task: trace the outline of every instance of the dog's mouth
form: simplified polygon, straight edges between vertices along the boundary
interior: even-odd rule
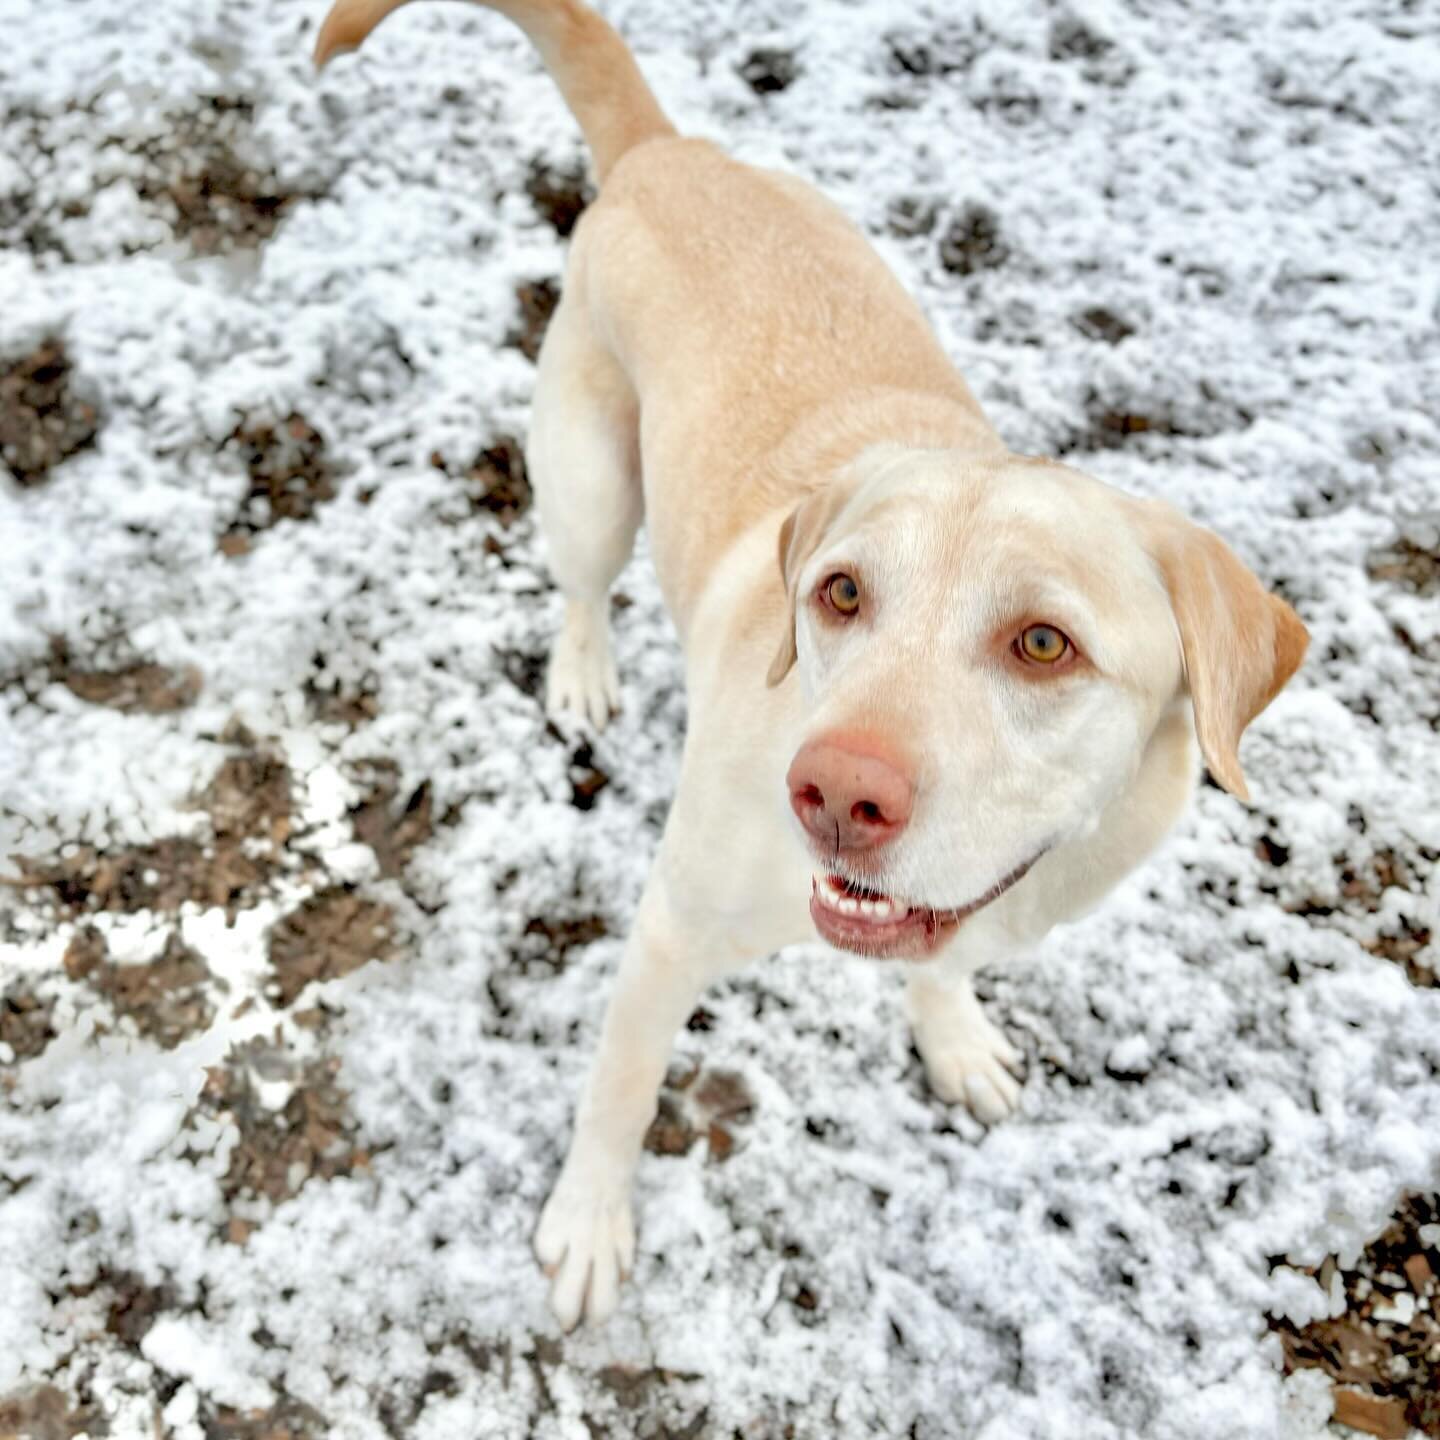
[[[981,896],[963,905],[942,909],[913,904],[880,891],[872,885],[830,872],[816,874],[812,881],[811,917],[821,937],[835,947],[873,958],[900,959],[923,959],[933,954],[949,940],[964,920],[1000,897],[1022,879],[1043,854],[1044,849],[1000,879]]]

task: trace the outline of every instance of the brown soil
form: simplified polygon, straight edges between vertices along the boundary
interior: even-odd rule
[[[225,535],[221,550],[233,557],[246,552],[249,537],[284,520],[307,520],[320,504],[335,498],[334,476],[327,460],[325,442],[304,416],[294,412],[280,422],[261,417],[249,417],[231,436],[226,449],[240,457],[249,475],[249,490]]]
[[[84,669],[71,662],[62,644],[51,664],[51,676],[85,702],[127,713],[165,714],[188,707],[199,695],[202,685],[200,672],[192,667],[180,672],[156,664],[138,663],[114,669]]]
[[[1440,1301],[1440,1251],[1429,1228],[1440,1224],[1440,1196],[1406,1196],[1388,1227],[1368,1246],[1353,1269],[1342,1269],[1333,1256],[1318,1267],[1299,1267],[1328,1287],[1338,1273],[1346,1300],[1345,1313],[1334,1319],[1317,1321],[1298,1329],[1285,1320],[1270,1320],[1284,1347],[1286,1374],[1307,1366],[1323,1369],[1335,1383],[1336,1419],[1368,1434],[1402,1440],[1414,1429],[1428,1436],[1440,1437]],[[1420,1228],[1426,1227],[1430,1240],[1421,1240]]]
[[[1397,888],[1420,899],[1432,860],[1423,855],[1404,855],[1391,848],[1379,848],[1365,861],[1355,861],[1343,855],[1336,857],[1336,885],[1332,891],[1314,893],[1285,907],[1312,922],[1355,933],[1358,942],[1371,953],[1403,966],[1412,983],[1426,988],[1440,985],[1440,960],[1431,931],[1419,920],[1418,903],[1414,914],[1403,914],[1376,937],[1362,936],[1385,891]],[[1260,855],[1281,868],[1289,853],[1267,838],[1260,841]]]
[[[1088,338],[1101,341],[1111,345],[1117,344],[1135,333],[1134,326],[1108,309],[1100,306],[1093,306],[1077,313],[1071,319],[1076,328]]]
[[[595,191],[588,183],[583,166],[578,164],[566,167],[551,165],[538,158],[531,162],[524,190],[540,215],[564,238],[570,235],[587,205],[594,199]]]
[[[398,768],[389,760],[366,761],[364,767],[369,772],[370,788],[360,804],[349,812],[356,838],[374,851],[382,875],[387,878],[400,878],[416,850],[429,841],[434,829],[432,793],[429,783],[423,782],[401,801],[398,797]]]
[[[546,329],[560,299],[559,285],[552,279],[544,278],[520,284],[515,291],[519,312],[518,323],[506,338],[505,344],[518,348],[532,362],[537,361]]]
[[[658,1100],[657,1112],[643,1143],[649,1152],[660,1155],[685,1155],[702,1136],[708,1141],[710,1159],[717,1164],[726,1161],[734,1151],[733,1124],[749,1119],[756,1105],[741,1074],[727,1070],[704,1071],[698,1066],[675,1065],[667,1075]]]
[[[118,965],[107,958],[103,940],[93,928],[80,931],[67,949],[63,962],[69,979],[88,983],[111,1004],[117,1015],[132,1020],[139,1032],[168,1051],[193,1034],[206,1030],[214,1017],[214,1007],[207,994],[212,976],[202,958],[172,933],[158,959],[141,964]]]
[[[586,743],[581,743],[572,754],[569,775],[572,787],[571,803],[579,810],[586,811],[593,809],[599,794],[610,784],[610,776],[595,764],[592,748]]]
[[[358,1126],[349,1112],[346,1092],[338,1085],[339,1060],[319,1058],[299,1069],[285,1048],[257,1040],[231,1051],[224,1064],[210,1069],[195,1108],[201,1115],[234,1123],[240,1134],[219,1187],[227,1203],[264,1198],[275,1204],[294,1196],[312,1178],[327,1180],[367,1167],[371,1154],[355,1144]],[[283,1107],[273,1111],[260,1102],[254,1076],[294,1079],[294,1089]],[[255,1224],[233,1216],[224,1233],[227,1241],[244,1244]]]
[[[51,999],[42,999],[20,982],[16,982],[0,993],[0,1042],[10,1047],[17,1061],[32,1058],[42,1053],[57,1034],[50,1022],[55,1002]]]
[[[246,837],[265,839],[278,846],[287,840],[292,830],[291,775],[282,760],[264,749],[250,747],[226,759],[198,801],[199,808],[208,812],[216,835],[225,838]],[[245,736],[246,743],[255,746],[253,737]]]
[[[35,350],[0,369],[0,458],[20,485],[30,487],[42,484],[56,465],[93,444],[98,428],[97,406],[80,395],[72,385],[73,371],[62,340],[50,338]]]
[[[605,918],[598,914],[583,914],[562,919],[552,915],[530,918],[517,947],[517,957],[524,963],[536,960],[546,963],[558,971],[564,968],[571,950],[587,946],[609,934],[609,927]]]
[[[801,75],[801,69],[794,52],[776,48],[758,48],[746,56],[737,67],[736,73],[757,94],[777,93],[788,89]]]
[[[133,913],[144,910],[174,912],[187,902],[234,909],[257,891],[266,875],[261,866],[243,854],[238,844],[210,846],[186,839],[166,839],[152,844],[105,852],[82,846],[57,860],[47,861],[18,856],[23,888],[49,888],[64,911],[71,915],[104,911]]]
[[[278,848],[290,834],[290,778],[281,762],[255,748],[230,756],[195,803],[210,814],[215,839],[209,843],[174,836],[140,846],[104,851],[81,845],[54,859],[16,856],[21,887],[50,889],[61,908],[70,915],[107,911],[129,913],[147,910],[174,912],[187,902],[234,909],[257,894],[275,863],[254,853],[257,839]],[[254,745],[253,738],[240,734],[237,739]]]
[[[110,1433],[108,1424],[96,1406],[73,1404],[55,1386],[43,1385],[0,1399],[0,1440],[72,1440],[78,1436],[101,1437]]]
[[[1010,251],[1001,234],[998,217],[990,208],[979,204],[969,204],[961,211],[941,235],[938,248],[940,263],[948,271],[963,277],[1005,265],[1010,256]]]
[[[337,978],[350,973],[372,960],[386,960],[393,954],[394,936],[393,917],[390,908],[337,887],[317,894],[276,925],[270,935],[269,958],[276,977],[267,985],[267,994],[278,1006],[289,1006],[311,981]]]
[[[327,1419],[312,1407],[291,1397],[286,1397],[270,1408],[241,1411],[225,1406],[209,1408],[202,1413],[202,1420],[206,1440],[324,1440],[335,1432]]]
[[[502,525],[507,527],[530,508],[532,497],[523,450],[515,437],[503,436],[479,454],[463,474],[473,509],[495,515]]]
[[[380,700],[376,692],[366,686],[374,684],[373,680],[366,680],[357,685],[337,682],[332,685],[322,685],[312,678],[306,682],[304,689],[306,698],[317,720],[326,724],[340,724],[349,729],[357,729],[375,718],[380,712]]]
[[[1395,583],[1417,594],[1428,596],[1440,595],[1440,551],[1424,548],[1402,537],[1392,545],[1372,552],[1368,561],[1368,573],[1373,580]]]
[[[245,159],[251,115],[249,105],[216,97],[204,102],[195,110],[169,117],[163,136],[140,147],[149,164],[136,186],[141,197],[157,205],[166,215],[177,238],[188,241],[195,254],[206,256],[254,248],[270,237],[287,209],[298,199],[311,198],[312,192],[288,192],[282,188],[271,168],[258,159]]]

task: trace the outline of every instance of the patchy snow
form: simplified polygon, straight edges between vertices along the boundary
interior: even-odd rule
[[[1440,988],[1425,985],[1440,924],[1440,610],[1433,556],[1440,539],[1440,202],[1432,134],[1440,103],[1440,26],[1419,4],[1212,4],[622,0],[609,7],[680,127],[819,181],[883,246],[1014,448],[1053,453],[1213,524],[1305,616],[1312,658],[1245,743],[1255,809],[1204,788],[1173,842],[1093,916],[988,983],[993,1009],[1030,1061],[1020,1116],[990,1132],[930,1097],[901,1021],[894,973],[810,947],[769,959],[709,997],[676,1055],[741,1074],[755,1104],[729,1159],[650,1154],[639,1168],[640,1260],[621,1314],[604,1331],[557,1337],[528,1247],[677,768],[684,709],[679,658],[643,553],[623,576],[615,626],[627,710],[589,752],[545,726],[533,681],[559,613],[529,516],[507,528],[471,500],[476,455],[524,429],[534,369],[515,345],[518,285],[560,275],[564,245],[524,192],[531,163],[575,164],[580,139],[532,55],[502,20],[468,7],[414,6],[318,80],[305,59],[324,1],[10,3],[0,64],[6,154],[0,160],[0,369],[53,334],[102,415],[97,439],[28,488],[0,479],[0,855],[45,860],[211,834],[194,804],[245,731],[289,765],[295,810],[288,831],[247,837],[243,854],[285,853],[238,902],[94,916],[117,964],[151,960],[175,927],[210,970],[216,1024],[164,1051],[63,965],[78,925],[39,890],[11,892],[0,932],[0,980],[52,1004],[44,1048],[0,1071],[0,1393],[51,1382],[108,1414],[111,1435],[200,1434],[227,1407],[268,1407],[297,1434],[375,1436],[686,1434],[1022,1437],[1305,1437],[1324,1432],[1329,1399],[1314,1373],[1284,1381],[1265,1315],[1324,1316],[1333,1302],[1297,1265],[1357,1252],[1404,1190],[1440,1180]],[[389,962],[322,972],[287,1006],[268,988],[274,927],[338,884],[393,912],[402,942]],[[334,1059],[350,1112],[306,1111],[339,1164],[327,1178],[282,1147],[270,1199],[226,1179],[253,1134],[207,1094],[207,1068],[254,1079],[254,1136],[318,1091],[313,1066]],[[235,432],[299,414],[324,441],[310,510],[269,524]],[[196,703],[156,715],[88,703],[58,678],[52,640],[97,671],[142,661],[204,677]],[[355,832],[365,761],[436,819],[396,866]],[[219,135],[236,172],[252,169],[291,204],[214,214],[176,178]],[[108,1308],[138,1285],[156,1309],[143,1335]]]

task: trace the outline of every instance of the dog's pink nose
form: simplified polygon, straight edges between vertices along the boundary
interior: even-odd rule
[[[879,751],[879,747],[860,737],[830,737],[810,740],[799,749],[786,776],[793,809],[809,833],[825,846],[836,846],[842,852],[874,848],[895,838],[903,829],[911,815],[914,787],[908,775]]]

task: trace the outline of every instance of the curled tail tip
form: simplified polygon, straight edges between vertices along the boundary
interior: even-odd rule
[[[315,70],[321,71],[337,56],[358,50],[368,34],[390,9],[397,8],[394,3],[378,7],[372,4],[358,3],[354,0],[337,0],[322,23],[311,54]]]
[[[332,59],[341,54],[353,51],[356,47],[352,45],[344,45],[322,32],[316,43],[312,53],[312,64],[317,72],[323,71]]]

